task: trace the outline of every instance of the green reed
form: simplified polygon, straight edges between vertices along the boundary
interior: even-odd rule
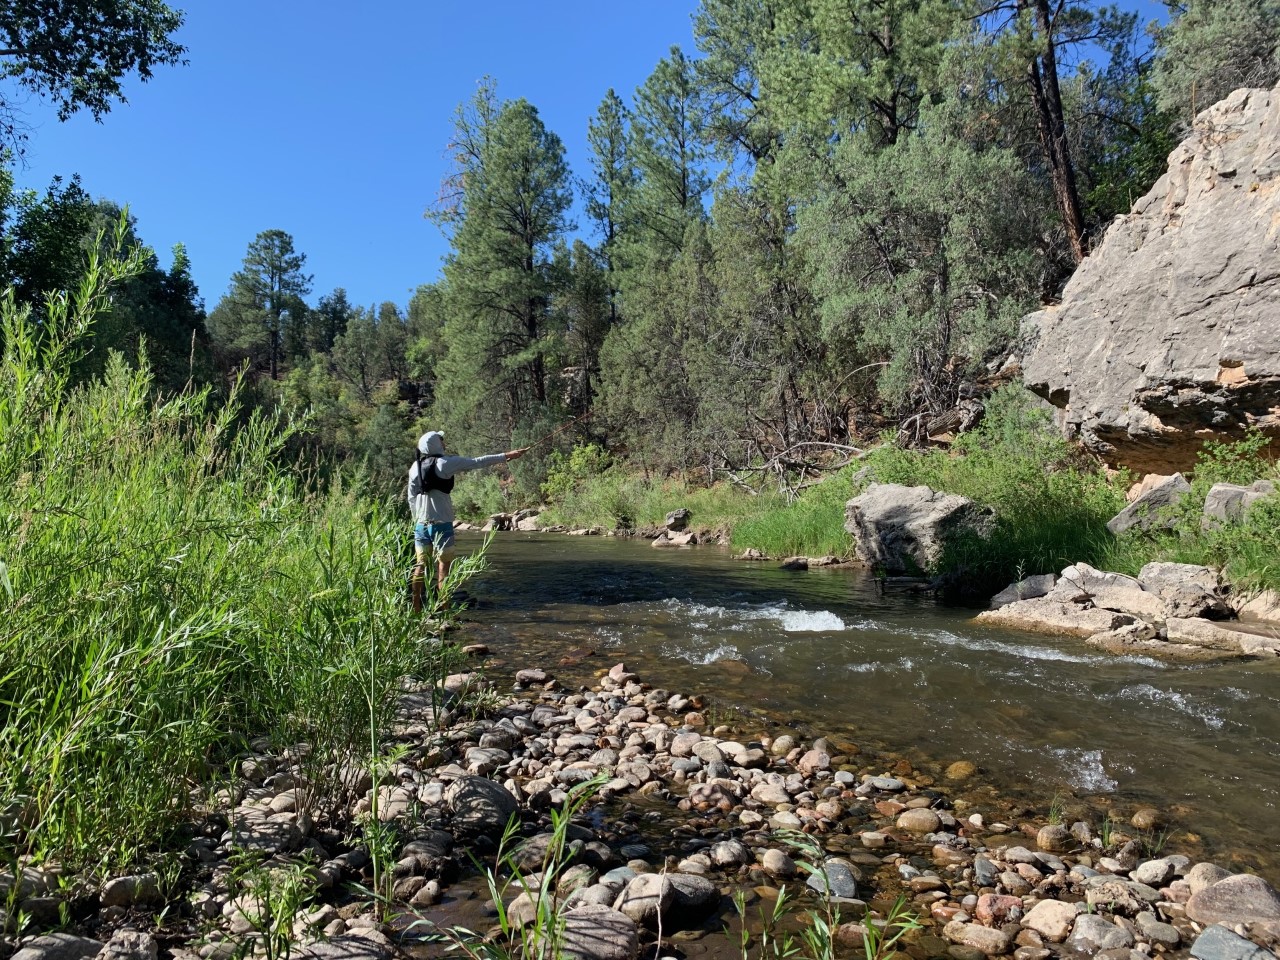
[[[93,319],[109,306],[110,285],[138,269],[138,254],[121,254],[119,230],[110,256],[93,255],[78,290],[52,297],[39,320],[7,293],[0,297],[0,665],[0,845],[0,857],[104,867],[129,863],[189,814],[217,772],[255,737],[279,747],[304,743],[317,762],[312,790],[317,802],[333,802],[341,787],[324,773],[366,756],[370,731],[390,723],[395,686],[406,674],[430,678],[441,655],[404,606],[403,528],[390,509],[335,485],[325,492],[308,491],[286,465],[285,449],[294,425],[267,414],[242,415],[234,398],[219,404],[206,390],[156,398],[144,357],[135,368],[113,355],[101,380],[75,386],[70,364],[89,347]]]

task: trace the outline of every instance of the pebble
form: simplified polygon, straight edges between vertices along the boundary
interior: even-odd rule
[[[774,877],[783,879],[795,876],[798,869],[794,860],[781,850],[770,848],[759,853],[759,861],[765,872]]]
[[[598,690],[552,691],[546,671],[520,671],[519,683],[539,690],[480,719],[459,720],[429,741],[426,727],[405,736],[425,741],[378,781],[381,810],[415,825],[398,858],[394,895],[418,908],[439,904],[447,893],[442,881],[477,835],[496,836],[523,800],[526,827],[542,811],[528,844],[548,828],[545,810],[598,771],[611,778],[604,794],[624,794],[594,831],[572,824],[571,865],[562,873],[557,892],[569,914],[615,923],[619,950],[638,950],[637,926],[661,927],[678,944],[707,935],[697,924],[722,901],[721,882],[753,883],[756,896],[773,901],[779,884],[800,876],[814,893],[839,901],[846,917],[861,916],[867,899],[909,891],[913,912],[939,925],[912,938],[914,952],[963,960],[1012,955],[1018,960],[1046,960],[1063,945],[1103,960],[1131,960],[1184,946],[1191,921],[1230,908],[1232,921],[1280,908],[1280,897],[1255,878],[1227,878],[1227,872],[1174,855],[1141,861],[1142,844],[1126,839],[1102,858],[1087,823],[1015,828],[1025,846],[983,847],[1011,827],[983,816],[977,794],[951,795],[932,778],[960,784],[978,772],[972,761],[955,761],[941,774],[900,761],[878,765],[879,776],[855,765],[856,747],[819,740],[806,747],[792,734],[735,741],[725,725],[704,736],[703,700],[648,688],[619,664]],[[322,887],[333,888],[366,866],[358,849],[329,859],[322,843],[338,843],[296,811],[305,767],[295,759],[263,756],[241,762],[255,776],[222,841],[202,848],[218,877],[229,837],[255,839],[268,854],[315,847]],[[820,872],[806,874],[770,831],[802,829],[811,832],[829,855]],[[341,940],[378,931],[359,913],[324,908],[307,914],[309,927]],[[1226,936],[1201,934],[1191,951],[1200,960],[1254,960],[1252,942],[1219,927]],[[217,882],[192,903],[199,916],[243,917]],[[647,820],[674,833],[656,852],[636,839]],[[103,888],[103,906],[125,917],[124,877]],[[841,943],[856,947],[863,940],[861,924],[843,924],[836,934]],[[156,960],[123,947],[100,960]],[[657,809],[677,805],[687,818],[679,825]],[[21,960],[88,960],[87,956],[26,956]],[[532,904],[515,899],[512,914],[532,916]],[[639,794],[653,799],[640,806],[626,803]],[[206,960],[223,960],[221,941]],[[1081,914],[1081,897],[1097,912]],[[179,947],[174,960],[193,960]]]
[[[897,827],[912,833],[922,834],[936,832],[942,824],[938,814],[933,810],[925,808],[908,809],[897,818]]]

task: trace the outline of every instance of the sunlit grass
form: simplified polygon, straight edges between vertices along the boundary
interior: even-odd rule
[[[113,356],[101,381],[70,387],[67,371],[115,277],[127,274],[136,261],[93,262],[79,291],[53,302],[50,322],[38,324],[7,294],[0,303],[0,489],[0,754],[0,857],[21,855],[88,867],[127,864],[181,821],[248,741],[262,736],[277,747],[306,742],[311,762],[306,788],[318,804],[336,804],[340,787],[325,771],[368,752],[370,723],[385,728],[401,676],[428,676],[444,664],[404,605],[403,525],[385,508],[339,488],[309,493],[282,463],[291,426],[264,415],[241,416],[234,403],[219,406],[206,391],[157,401],[148,374]]]

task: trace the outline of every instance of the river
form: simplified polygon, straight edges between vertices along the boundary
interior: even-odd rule
[[[1189,852],[1275,877],[1280,867],[1280,660],[1177,665],[1146,657],[1118,657],[1093,650],[1080,641],[1006,631],[973,623],[974,611],[942,605],[927,596],[893,591],[881,594],[866,573],[849,568],[786,572],[773,563],[736,562],[718,547],[656,550],[645,541],[509,533],[493,540],[487,569],[470,588],[477,602],[466,618],[466,640],[484,642],[512,668],[539,666],[566,677],[574,668],[556,665],[568,654],[596,653],[579,664],[579,677],[623,659],[647,681],[681,692],[708,694],[718,705],[759,711],[785,726],[844,737],[870,748],[902,754],[927,771],[963,758],[980,766],[982,781],[1045,812],[1055,794],[1073,810],[1126,816],[1140,805],[1154,805],[1173,816],[1170,847],[1190,843]]]

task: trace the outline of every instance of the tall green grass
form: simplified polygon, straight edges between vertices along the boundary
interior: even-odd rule
[[[100,381],[73,387],[68,373],[115,281],[137,269],[138,257],[93,257],[79,289],[50,299],[49,321],[39,324],[6,293],[0,303],[0,743],[0,854],[89,868],[128,865],[179,823],[249,740],[264,737],[277,747],[301,744],[313,761],[310,788],[317,803],[337,804],[341,787],[329,772],[368,751],[370,725],[386,727],[401,676],[429,676],[444,665],[404,606],[403,526],[385,508],[339,488],[309,493],[282,461],[292,426],[261,414],[241,418],[234,403],[219,405],[204,391],[161,400],[153,395],[149,373],[112,356]]]
[[[1215,483],[1228,483],[1247,486],[1257,480],[1270,480],[1280,488],[1280,463],[1275,460],[1269,439],[1256,431],[1235,442],[1207,442],[1199,455],[1189,494],[1165,512],[1172,529],[1161,527],[1148,534],[1135,529],[1112,542],[1105,560],[1107,568],[1135,575],[1145,563],[1156,560],[1218,567],[1237,591],[1252,592],[1268,589],[1280,591],[1280,495],[1269,496],[1255,503],[1245,516],[1224,524],[1205,523],[1203,516],[1205,497]]]

